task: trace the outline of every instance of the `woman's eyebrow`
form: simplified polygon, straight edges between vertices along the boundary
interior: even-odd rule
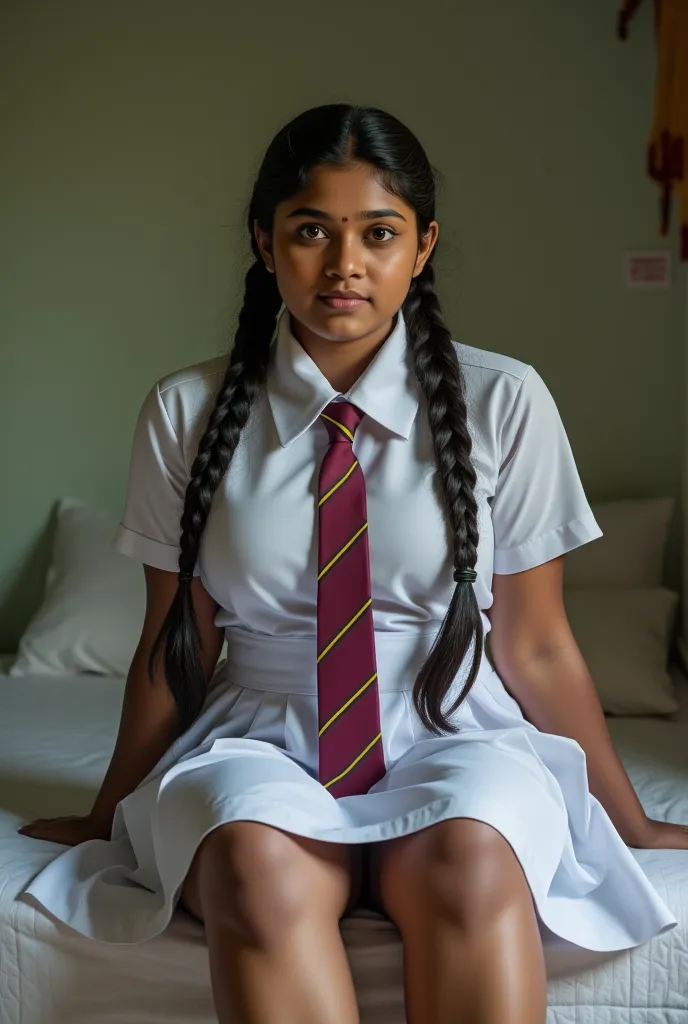
[[[392,209],[382,209],[378,210],[363,211],[356,215],[356,220],[376,219],[390,217],[396,217],[406,221],[402,214]],[[299,216],[309,216],[328,221],[335,220],[332,216],[324,211],[308,207],[300,207],[287,215],[287,219]]]

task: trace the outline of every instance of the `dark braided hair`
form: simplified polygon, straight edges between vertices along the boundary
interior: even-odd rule
[[[255,400],[266,381],[271,341],[282,302],[275,275],[266,269],[254,232],[254,221],[272,239],[275,206],[306,189],[311,169],[324,165],[344,166],[361,161],[375,167],[381,185],[416,211],[419,242],[435,217],[436,174],[416,136],[395,117],[377,108],[332,104],[309,109],[284,126],[269,145],[256,179],[246,218],[255,261],[246,274],[244,298],[228,367],[192,466],[180,523],[179,587],[149,656],[149,673],[152,680],[157,657],[163,652],[165,677],[179,712],[182,732],[188,728],[203,708],[207,687],[200,651],[200,638],[189,586],[214,494],[229,466]],[[470,458],[472,445],[468,429],[463,375],[436,293],[432,251],[420,275],[412,279],[402,307],[414,369],[424,396],[434,447],[436,466],[454,546],[455,590],[435,641],[414,683],[413,698],[422,723],[433,733],[458,731],[440,708],[473,641],[473,659],[464,688],[446,715],[451,716],[468,694],[477,676],[483,645],[483,626],[469,571],[476,565],[478,543],[477,504],[473,493],[477,477]]]

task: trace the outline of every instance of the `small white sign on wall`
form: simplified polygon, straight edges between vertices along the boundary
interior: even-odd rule
[[[669,250],[630,250],[625,253],[625,284],[627,288],[638,289],[665,289],[669,287],[671,282],[671,254]]]

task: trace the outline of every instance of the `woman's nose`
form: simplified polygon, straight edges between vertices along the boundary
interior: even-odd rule
[[[342,235],[339,239],[335,239],[330,247],[328,245],[328,271],[336,272],[343,276],[362,275],[365,271],[365,257],[363,245],[359,239],[349,235]]]

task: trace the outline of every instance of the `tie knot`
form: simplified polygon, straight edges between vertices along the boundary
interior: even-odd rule
[[[358,407],[347,401],[333,401],[328,404],[320,415],[328,430],[330,443],[352,443],[357,428],[365,414]]]

